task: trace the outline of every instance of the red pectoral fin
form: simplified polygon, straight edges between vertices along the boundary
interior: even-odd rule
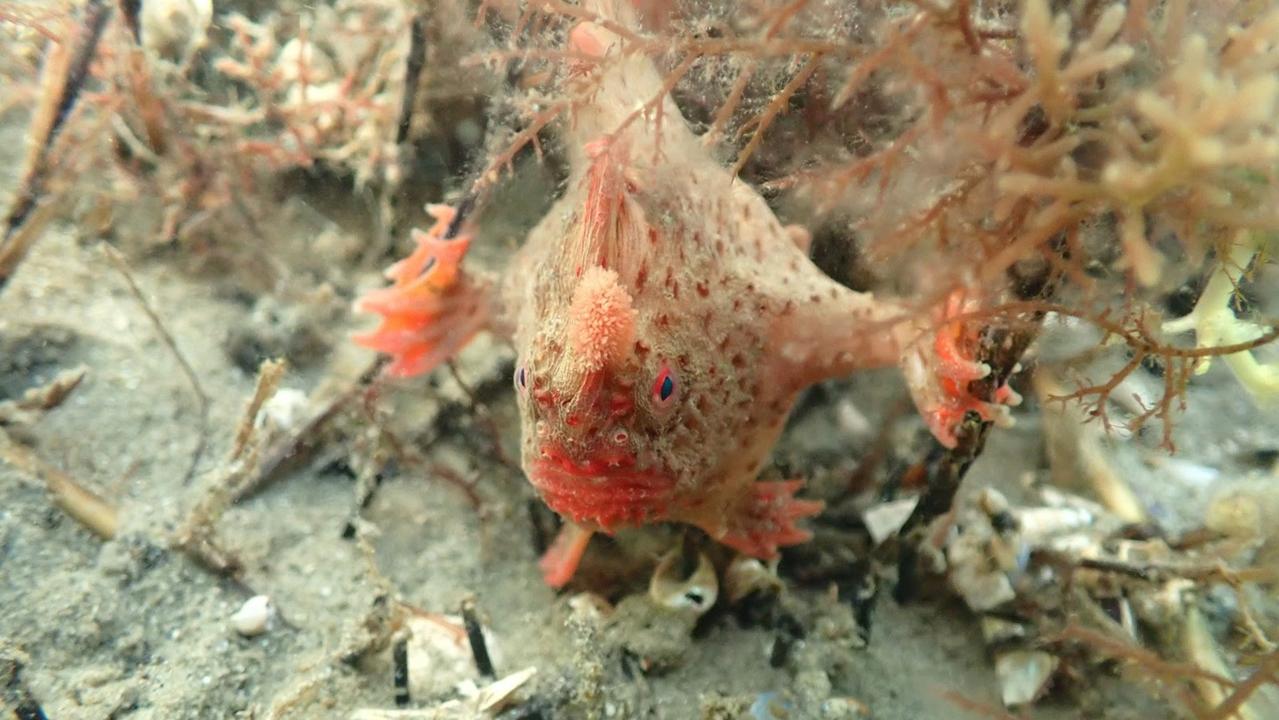
[[[437,221],[428,232],[414,231],[417,247],[411,255],[390,267],[386,274],[394,283],[389,287],[372,291],[359,300],[356,310],[382,315],[382,322],[376,330],[353,337],[355,343],[390,355],[393,361],[386,370],[389,375],[404,377],[427,372],[457,353],[488,323],[489,311],[489,287],[462,272],[461,264],[471,239],[467,234],[445,239],[446,231],[455,216],[454,208],[436,205],[428,208]]]
[[[811,539],[811,533],[797,526],[796,521],[819,514],[824,507],[824,502],[797,499],[793,496],[803,485],[802,479],[782,482],[757,482],[752,486],[750,495],[743,503],[738,514],[731,522],[729,533],[718,539],[723,543],[747,555],[766,559],[776,556],[778,547],[800,544]]]

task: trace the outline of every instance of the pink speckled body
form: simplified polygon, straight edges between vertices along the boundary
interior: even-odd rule
[[[929,419],[960,417],[971,400],[938,389],[928,343],[914,343],[926,323],[906,319],[902,309],[844,288],[824,275],[807,257],[807,232],[783,226],[758,194],[723,168],[694,135],[669,97],[643,114],[639,104],[662,95],[662,80],[648,57],[617,54],[612,33],[583,22],[570,35],[576,51],[602,58],[591,99],[561,128],[572,164],[568,188],[496,282],[457,272],[457,244],[444,234],[452,211],[441,209],[438,228],[420,238],[419,253],[391,270],[398,286],[370,295],[363,306],[387,316],[382,328],[361,341],[397,356],[392,372],[422,372],[462,346],[481,326],[511,339],[517,351],[515,382],[522,415],[522,464],[537,492],[571,524],[542,562],[550,584],[567,582],[592,532],[661,521],[690,523],[740,551],[763,558],[809,537],[794,521],[820,511],[821,504],[792,497],[802,483],[757,481],[799,392],[814,383],[864,368],[904,362],[922,410]],[[971,372],[960,357],[950,359],[960,373]],[[949,428],[933,426],[944,442]]]
[[[569,190],[532,234],[501,283],[502,306],[510,312],[519,370],[528,385],[520,391],[524,467],[551,507],[583,527],[604,529],[664,520],[687,522],[746,552],[763,556],[808,536],[787,522],[820,506],[789,499],[798,484],[756,483],[798,393],[810,384],[863,367],[897,362],[901,347],[887,331],[894,311],[831,281],[806,257],[806,232],[782,226],[762,198],[712,159],[669,98],[657,115],[630,117],[639,100],[657,96],[662,81],[647,58],[610,58],[593,104],[577,113],[566,135],[573,152]],[[610,270],[632,300],[635,339],[624,355],[601,370],[584,371],[566,323],[578,284],[591,267]],[[679,394],[674,407],[656,407],[653,384],[665,368],[675,374]],[[609,34],[587,24],[574,31],[579,43],[607,49]]]

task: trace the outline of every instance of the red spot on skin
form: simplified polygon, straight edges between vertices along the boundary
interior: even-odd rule
[[[634,405],[634,401],[632,396],[628,394],[618,392],[613,394],[610,403],[610,415],[615,419],[628,415],[633,411]]]
[[[699,296],[703,297],[707,297],[709,294],[709,288],[705,281],[700,281],[696,283],[696,290]]]

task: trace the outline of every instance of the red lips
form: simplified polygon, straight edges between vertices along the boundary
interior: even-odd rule
[[[597,525],[606,531],[622,525],[637,525],[662,519],[669,507],[675,481],[662,473],[635,469],[635,457],[622,451],[600,452],[584,461],[575,462],[559,449],[543,450],[543,458],[532,463],[529,469],[530,480],[550,508],[575,522]]]

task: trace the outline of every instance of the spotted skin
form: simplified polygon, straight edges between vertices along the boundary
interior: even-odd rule
[[[825,276],[806,256],[808,233],[781,224],[761,197],[711,158],[668,98],[660,115],[631,117],[638,98],[656,97],[662,80],[647,58],[625,57],[611,61],[590,104],[562,129],[572,162],[568,190],[534,230],[501,277],[492,283],[457,270],[456,286],[439,294],[464,296],[469,314],[456,317],[460,332],[440,332],[451,321],[432,315],[423,336],[468,338],[476,307],[484,310],[485,328],[511,340],[517,352],[515,384],[522,423],[521,462],[536,491],[569,524],[541,563],[547,582],[557,587],[570,580],[591,533],[666,521],[691,524],[744,553],[765,559],[810,537],[797,522],[820,511],[822,503],[794,498],[801,481],[761,482],[757,479],[801,390],[815,383],[862,369],[908,361],[917,372],[918,397],[931,397],[939,384],[930,380],[929,342],[916,342],[923,326],[894,305],[842,287]],[[580,53],[607,55],[616,38],[602,28],[584,22],[569,35]],[[411,323],[388,315],[384,321],[398,331]],[[458,350],[464,339],[432,353],[434,357]],[[376,332],[364,337],[365,344],[380,349]],[[444,233],[442,222],[428,236]]]

